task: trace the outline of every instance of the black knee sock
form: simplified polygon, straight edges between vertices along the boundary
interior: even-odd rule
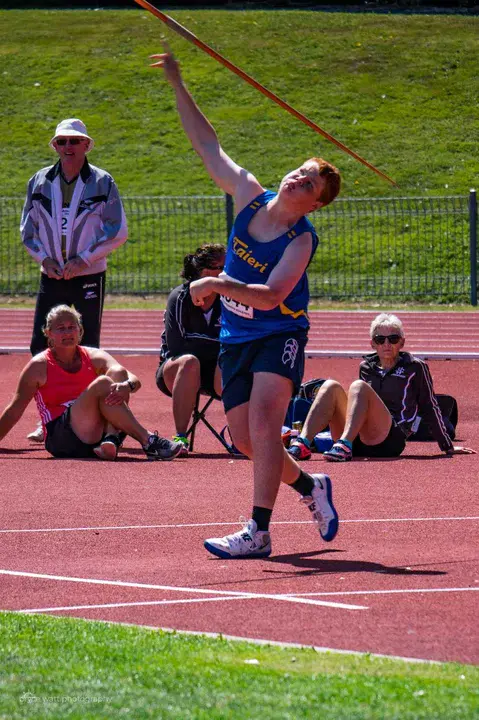
[[[302,470],[301,470],[298,478],[295,482],[290,485],[294,489],[303,496],[309,496],[314,486],[314,484],[312,476]]]
[[[258,531],[268,531],[272,511],[273,510],[257,506],[253,506],[252,518],[256,523]]]

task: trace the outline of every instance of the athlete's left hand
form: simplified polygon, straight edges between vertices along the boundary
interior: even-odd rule
[[[476,454],[476,451],[470,448],[469,448],[462,446],[453,446],[453,448],[445,453],[448,455],[459,454]]]
[[[193,304],[199,306],[203,306],[206,298],[213,292],[213,286],[212,288],[214,278],[208,277],[204,277],[191,282],[189,288],[191,297]]]
[[[63,273],[63,277],[66,281],[80,274],[79,273],[83,270],[88,267],[86,262],[79,256],[74,256],[76,257],[72,258],[65,264]]]
[[[129,387],[125,385],[122,381],[118,383],[113,383],[111,387],[110,392],[105,399],[105,404],[110,406],[115,405],[120,405],[124,402],[128,401],[130,393]]]

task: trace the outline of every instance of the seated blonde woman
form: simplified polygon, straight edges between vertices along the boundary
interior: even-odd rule
[[[343,462],[351,460],[353,456],[374,457],[396,457],[401,455],[417,415],[425,420],[441,450],[450,455],[457,453],[473,453],[471,449],[453,445],[444,423],[434,391],[431,374],[427,363],[402,350],[405,343],[405,337],[402,322],[395,315],[382,313],[373,320],[370,329],[370,340],[373,353],[366,356],[359,368],[359,379],[352,383],[347,394],[337,381],[329,379],[323,384],[317,394],[298,438],[292,442],[288,452],[297,459],[309,459],[311,455],[310,444],[315,435],[329,425],[335,445],[323,454],[327,460]]]
[[[61,458],[88,458],[115,459],[122,437],[118,433],[131,436],[139,442],[149,460],[171,460],[181,452],[182,444],[169,441],[148,430],[139,423],[128,406],[129,396],[141,387],[139,379],[123,367],[108,353],[99,349],[80,345],[83,329],[80,313],[66,305],[58,305],[48,313],[44,330],[48,343],[48,349],[35,355],[22,370],[13,399],[0,416],[0,441],[17,424],[31,400],[35,399],[43,426],[46,450],[53,456]]]

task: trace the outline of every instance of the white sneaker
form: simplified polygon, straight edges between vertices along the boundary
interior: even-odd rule
[[[333,540],[337,533],[339,524],[338,515],[333,504],[332,495],[332,486],[330,478],[326,475],[322,474],[312,474],[314,486],[310,496],[305,496],[301,500],[309,509],[312,514],[312,519],[317,526],[321,536],[324,541],[329,542]]]
[[[101,443],[97,446],[93,448],[93,451],[98,458],[105,461],[113,461],[116,459],[118,452],[118,446],[112,436],[106,436]]]
[[[39,443],[43,443],[44,441],[44,437],[43,428],[41,424],[39,424],[36,429],[27,435],[27,439],[31,441]]]
[[[226,536],[222,538],[211,538],[204,541],[204,547],[215,556],[226,559],[239,558],[261,558],[268,557],[271,553],[271,543],[269,531],[258,531],[256,522],[251,518],[243,529],[234,534]]]

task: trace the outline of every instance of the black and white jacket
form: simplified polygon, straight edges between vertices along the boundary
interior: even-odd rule
[[[67,224],[64,229],[68,257],[80,256],[85,262],[87,266],[79,275],[87,275],[102,272],[106,269],[106,257],[110,252],[124,243],[127,238],[127,224],[117,187],[112,177],[106,171],[89,164],[86,159],[74,188]],[[64,266],[62,255],[62,195],[60,183],[60,161],[54,165],[44,168],[38,172],[30,179],[22,215],[20,229],[24,245],[34,260],[40,264],[47,257],[56,260],[60,266]]]
[[[397,424],[408,437],[413,431],[415,422],[419,416],[426,422],[430,429],[441,450],[446,451],[454,447],[447,432],[434,391],[431,374],[427,363],[406,352],[400,352],[398,361],[392,369],[385,371],[379,365],[379,356],[375,353],[366,355],[360,366],[359,375],[361,379],[368,383],[377,394],[384,402]]]
[[[201,308],[193,304],[189,290],[189,283],[185,283],[172,290],[168,298],[164,318],[165,327],[162,336],[162,343],[160,353],[160,363],[170,358],[186,354],[191,354],[198,358],[201,364],[216,365],[220,347],[219,339],[221,308],[220,295],[216,297],[211,309],[211,314],[203,312]]]

